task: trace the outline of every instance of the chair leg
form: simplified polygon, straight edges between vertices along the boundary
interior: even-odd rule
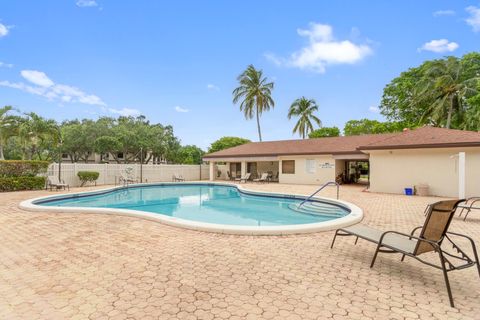
[[[356,245],[358,241],[359,237],[357,236],[354,244]]]
[[[373,257],[371,263],[370,268],[373,268],[374,264],[380,248],[381,246],[380,242],[379,244],[378,244]]]
[[[403,262],[405,258],[405,254],[402,254],[401,262],[402,261]]]
[[[447,271],[445,267],[445,263],[441,249],[438,250],[443,273],[446,286],[448,295],[449,297],[450,305],[453,309],[454,306],[453,294],[452,296],[452,294],[450,285]]]
[[[330,249],[332,249],[334,245],[338,232],[338,230],[336,230],[333,240],[331,244]]]
[[[469,239],[472,245],[473,255],[474,253],[475,261],[476,263],[479,276],[480,278],[480,266],[479,262],[478,253],[476,249],[476,246],[473,240],[471,239]]]

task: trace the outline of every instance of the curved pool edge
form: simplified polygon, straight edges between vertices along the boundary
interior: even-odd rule
[[[152,213],[143,211],[126,209],[83,207],[63,207],[43,206],[35,204],[36,202],[48,199],[54,199],[76,195],[87,195],[108,192],[125,188],[120,186],[95,190],[38,197],[20,202],[19,207],[24,210],[34,212],[82,213],[104,214],[134,217],[140,218],[162,223],[171,226],[184,228],[192,230],[226,234],[247,235],[281,235],[311,233],[325,231],[329,231],[359,223],[363,218],[363,210],[357,206],[349,202],[323,197],[313,197],[316,200],[343,206],[349,209],[350,213],[343,217],[327,221],[313,223],[281,226],[240,226],[208,223],[176,218],[156,213]],[[299,199],[306,199],[305,195],[295,195],[275,192],[257,191],[249,189],[242,185],[212,182],[187,182],[183,183],[164,182],[160,183],[155,183],[133,184],[128,187],[188,184],[199,184],[216,185],[234,187],[242,193],[261,196],[272,196]]]

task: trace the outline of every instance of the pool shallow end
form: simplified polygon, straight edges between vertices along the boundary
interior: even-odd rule
[[[350,213],[343,217],[321,222],[295,225],[273,226],[243,226],[219,224],[208,223],[182,219],[159,214],[142,211],[126,209],[109,208],[79,207],[65,207],[43,206],[35,204],[36,202],[48,199],[53,199],[68,196],[94,194],[125,188],[123,187],[113,187],[99,190],[40,197],[23,201],[19,205],[20,208],[28,211],[43,212],[76,213],[85,213],[106,214],[127,216],[141,218],[162,223],[167,225],[201,231],[229,234],[258,235],[280,235],[309,233],[334,230],[355,224],[359,222],[363,219],[363,211],[357,206],[348,202],[322,197],[314,197],[318,200],[334,204],[339,204],[349,209]],[[253,195],[285,196],[291,198],[305,199],[305,196],[268,192],[261,192],[250,190],[241,185],[235,185],[222,183],[202,182],[196,182],[193,184],[212,184],[222,186],[232,186],[237,188],[240,192]],[[143,184],[140,186],[151,185],[156,185],[183,184],[181,183],[153,183],[151,184]],[[133,187],[138,185],[130,185]]]

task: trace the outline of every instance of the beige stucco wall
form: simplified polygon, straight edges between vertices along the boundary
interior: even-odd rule
[[[326,182],[335,180],[335,161],[332,156],[325,155],[327,156],[314,156],[310,157],[306,156],[301,156],[279,157],[280,161],[279,166],[279,183],[304,184],[321,184]],[[295,160],[295,174],[282,174],[282,160]],[[315,172],[311,173],[307,172],[306,163],[307,158],[309,160],[315,160]]]
[[[466,152],[466,196],[480,195],[480,148],[446,148],[442,149],[422,149],[370,151],[370,190],[374,192],[399,193],[403,193],[404,188],[424,183],[429,185],[431,195],[441,196],[458,197],[458,152]]]

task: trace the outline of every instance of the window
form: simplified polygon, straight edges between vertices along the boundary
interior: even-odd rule
[[[118,154],[117,152],[117,158],[122,159],[124,158],[124,156],[123,152],[119,152]]]
[[[70,156],[66,153],[62,153],[62,159],[68,159],[69,157]]]
[[[307,159],[306,162],[306,173],[308,173],[312,174],[316,172],[316,160],[311,159]]]
[[[295,174],[295,160],[283,160],[282,163],[282,174]]]

